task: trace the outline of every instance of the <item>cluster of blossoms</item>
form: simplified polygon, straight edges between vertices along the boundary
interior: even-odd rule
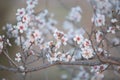
[[[113,9],[120,14],[119,9],[120,11],[120,1],[118,0],[111,0],[113,1],[109,0],[93,0],[91,1],[93,6],[93,7],[96,11],[97,13],[106,14],[104,15],[112,16],[112,9]]]
[[[101,72],[105,70],[108,66],[107,64],[104,64],[100,65],[96,65],[92,67],[91,72]]]
[[[82,28],[77,29],[75,24],[79,23],[81,19],[81,15],[82,11],[80,7],[79,6],[75,7],[72,8],[65,21],[63,25],[64,29],[68,31],[68,33],[63,32],[57,29],[56,27],[57,21],[53,19],[54,14],[49,13],[47,9],[41,11],[37,14],[34,13],[34,8],[38,2],[36,1],[38,0],[27,0],[27,7],[25,8],[18,9],[16,15],[17,23],[16,25],[8,24],[3,29],[5,30],[6,28],[9,39],[10,38],[14,38],[17,45],[20,46],[22,51],[20,53],[16,53],[15,60],[15,61],[20,62],[21,62],[22,58],[25,58],[27,60],[28,57],[32,55],[32,56],[36,56],[36,54],[39,58],[42,53],[42,57],[45,56],[45,59],[52,64],[52,63],[57,62],[74,62],[78,60],[85,60],[94,59],[99,52],[99,55],[106,54],[103,56],[108,56],[107,51],[103,49],[105,48],[99,48],[102,46],[96,46],[96,42],[98,45],[103,39],[105,35],[104,33],[111,33],[115,34],[117,30],[120,30],[119,21],[119,19],[118,19],[112,15],[108,17],[111,19],[109,25],[106,25],[106,14],[109,13],[111,14],[112,4],[110,3],[114,3],[114,1],[104,0],[95,0],[91,1],[98,4],[94,5],[95,12],[92,18],[92,23],[98,28],[92,32],[90,35],[88,34],[89,37],[85,37],[84,33],[88,33]],[[96,72],[99,74],[94,74],[94,79],[96,76],[102,78],[100,72],[104,71],[108,66],[109,65],[103,64],[101,65],[97,65],[92,67],[91,72]],[[89,78],[89,74],[86,70],[81,67],[80,69],[81,73],[80,71],[73,80],[79,80],[79,78],[86,80],[90,79]],[[4,41],[3,43],[4,36],[0,36],[0,51],[1,53],[4,46]],[[116,45],[120,44],[120,39],[116,38],[112,40],[115,45]],[[20,70],[25,70],[25,66],[23,62],[23,65],[19,66]],[[35,53],[35,48],[37,47],[39,51],[39,53]],[[6,42],[9,46],[10,44],[8,38]],[[93,36],[94,33],[95,40],[91,40]],[[116,10],[118,10],[118,5],[117,3]],[[107,28],[102,28],[105,27]]]
[[[75,76],[71,79],[73,80],[77,80],[81,79],[86,80],[102,80],[104,78],[104,74],[103,71],[109,66],[106,64],[101,64],[103,65],[98,65],[91,67],[91,70],[88,69],[88,68],[81,66],[77,68],[78,69],[76,70],[80,72],[74,72],[78,74],[74,75]],[[91,75],[91,73],[92,73],[92,74]]]
[[[55,39],[58,41],[56,42],[61,44],[61,42],[64,46],[65,45],[67,44],[67,40],[68,40],[64,33],[57,30],[55,30],[54,34],[53,34],[55,38]]]
[[[96,41],[99,43],[102,39],[104,35],[102,34],[106,33],[109,34],[107,33],[111,34],[109,33],[116,35],[117,33],[120,29],[119,23],[120,9],[120,1],[118,0],[110,1],[112,0],[94,0],[89,2],[93,3],[92,4],[94,9],[94,14],[92,20],[93,24],[97,27],[101,28],[101,29],[105,28],[104,29],[103,31],[99,30],[97,30],[96,35]],[[108,21],[104,19],[110,19],[109,24],[106,25],[105,23]],[[119,42],[118,39],[116,43]],[[114,40],[117,38],[116,36]]]
[[[97,73],[93,75],[95,76],[92,77],[93,80],[97,79],[98,80],[100,79],[101,80],[104,78],[104,73],[103,72],[106,68],[107,70],[108,64],[103,64],[101,65],[96,65],[92,67],[91,66],[91,71],[92,73],[96,72]]]
[[[65,62],[74,61],[76,60],[72,59],[71,55],[68,54],[70,53],[66,53],[56,52],[58,53],[53,53],[50,55],[51,54],[46,55],[48,59],[49,62],[51,63],[59,61]]]
[[[79,47],[81,50],[81,56],[86,59],[92,58],[94,55],[95,54],[93,49],[92,48],[90,40],[86,39],[83,39],[85,38],[81,35],[78,36],[77,34],[73,39],[79,46]]]

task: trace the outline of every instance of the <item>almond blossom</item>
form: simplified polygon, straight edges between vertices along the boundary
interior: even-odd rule
[[[83,40],[85,38],[81,35],[74,35],[76,36],[72,39],[76,42],[78,43],[76,44],[80,44]]]
[[[25,14],[26,13],[25,8],[20,8],[22,9],[18,9],[16,15],[18,17],[16,17],[19,22],[21,19]]]
[[[86,39],[83,41],[83,46],[86,47],[92,46],[91,45],[91,44],[90,40]]]
[[[27,30],[27,25],[25,23],[19,22],[18,21],[16,28],[17,29],[21,32],[19,33],[24,33],[22,32]]]
[[[38,2],[38,0],[27,0],[27,3],[28,7],[32,8],[36,7],[35,6]]]
[[[114,18],[110,20],[112,21],[110,22],[115,23],[119,21],[115,18]]]
[[[86,48],[82,49],[82,54],[83,58],[88,59],[93,57],[94,55],[94,50],[92,48],[84,49]]]
[[[102,40],[103,34],[101,31],[97,31],[96,36],[96,40],[98,43]]]
[[[102,65],[98,65],[91,67],[91,72],[98,72],[102,71],[108,67],[108,64],[100,64]]]
[[[101,14],[98,13],[93,16],[92,21],[95,25],[96,26],[98,27],[106,25],[105,24],[105,16]]]
[[[25,15],[22,17],[22,21],[25,23],[29,23],[30,19],[29,15],[25,14],[27,15]]]
[[[22,17],[24,17],[22,16],[26,13],[24,8],[20,8],[22,9],[18,9],[16,15]]]
[[[54,36],[57,40],[62,38],[64,35],[64,33],[59,31],[56,29],[53,35],[54,35]]]
[[[117,29],[113,26],[114,27],[109,27],[107,31],[109,33],[115,34],[116,33],[115,30]]]
[[[16,56],[15,61],[20,62],[21,60],[21,54],[20,53],[16,53]]]
[[[91,77],[91,75],[97,76],[99,77],[104,75],[98,74],[100,73],[109,67],[108,65],[109,63],[114,69],[114,66],[118,65],[117,60],[113,58],[113,63],[111,58],[108,57],[112,57],[108,50],[111,48],[111,46],[119,45],[120,43],[120,42],[119,38],[114,38],[108,42],[113,44],[107,44],[107,38],[106,38],[105,34],[109,35],[109,33],[114,33],[120,30],[119,21],[120,20],[116,17],[120,15],[117,11],[111,10],[115,8],[111,5],[114,5],[116,9],[116,7],[119,7],[119,4],[115,5],[113,1],[107,0],[91,0],[99,3],[93,3],[94,11],[93,9],[94,14],[92,18],[92,25],[91,30],[90,32],[88,28],[88,34],[87,31],[83,28],[85,27],[81,27],[79,23],[81,19],[82,15],[82,11],[80,7],[79,6],[75,7],[72,8],[66,19],[63,24],[64,30],[62,31],[57,28],[59,25],[57,26],[58,21],[53,18],[55,14],[49,12],[47,9],[41,10],[40,12],[36,13],[34,9],[36,5],[38,2],[38,0],[27,0],[27,4],[26,8],[22,8],[17,10],[16,16],[17,20],[16,25],[9,24],[5,27],[2,29],[7,30],[7,37],[15,39],[14,40],[14,41],[18,46],[20,52],[16,53],[14,58],[18,63],[15,62],[7,56],[5,57],[8,57],[9,61],[17,67],[13,67],[11,66],[10,70],[12,69],[24,74],[24,78],[28,72],[36,71],[42,69],[46,68],[53,65],[59,64],[59,65],[63,64],[68,65],[83,65],[94,66],[91,68],[91,72],[94,72],[93,74],[89,74],[90,70],[85,67],[85,70],[83,67],[79,69],[79,66],[75,66],[76,70],[71,70],[70,68],[70,72],[73,71],[72,75],[74,76],[73,80],[80,80],[78,79],[89,80]],[[10,41],[3,36],[0,36],[0,52],[7,53],[7,49],[6,44],[10,46],[11,46]],[[105,62],[100,60],[98,55],[99,55],[107,60],[109,60]],[[112,15],[108,17],[106,14],[109,13],[111,14],[112,11],[116,15]],[[34,65],[29,67],[29,65],[32,65],[35,61],[41,65]],[[104,26],[109,26],[108,29]],[[102,41],[104,41],[105,42],[101,45]],[[74,73],[78,75],[75,76],[73,75]],[[108,63],[108,64],[103,64],[101,63]],[[117,37],[117,33],[115,36]],[[43,61],[42,65],[41,61]],[[97,74],[95,75],[95,71]],[[22,63],[22,66],[18,66],[21,65]],[[101,64],[103,65],[97,65]],[[77,71],[80,70],[79,72]]]

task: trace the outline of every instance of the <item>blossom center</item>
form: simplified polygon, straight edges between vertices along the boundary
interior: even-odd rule
[[[23,30],[23,26],[20,26],[20,29]]]

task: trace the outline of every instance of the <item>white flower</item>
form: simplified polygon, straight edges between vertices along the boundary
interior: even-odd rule
[[[90,40],[86,39],[83,41],[83,46],[85,47],[89,47],[91,44]]]
[[[20,8],[22,9],[17,9],[17,13],[16,13],[18,21],[19,20],[21,20],[19,19],[25,15],[25,13],[26,13],[24,8]]]
[[[98,31],[97,30],[96,36],[96,40],[98,43],[102,40],[103,34],[102,32]]]
[[[101,53],[104,51],[102,48],[98,48],[97,50],[100,54]]]
[[[54,32],[53,36],[57,39],[57,40],[62,38],[64,35],[64,33],[59,31],[56,29]]]
[[[83,58],[88,59],[93,57],[94,55],[93,56],[94,52],[93,49],[89,48],[90,49],[84,49],[82,50],[82,54]]]
[[[27,30],[27,27],[25,23],[19,22],[18,21],[16,28],[21,32],[19,33],[23,33],[23,31]]]
[[[76,44],[80,44],[83,40],[85,38],[81,35],[74,35],[76,36],[72,39],[76,42],[78,43]]]
[[[111,19],[112,24],[113,23],[116,23],[118,20],[115,18]]]
[[[21,54],[20,53],[16,53],[16,57],[21,57]]]
[[[36,39],[41,38],[41,32],[38,30],[34,30],[33,35],[32,33],[33,37],[34,38]]]
[[[34,8],[37,3],[38,5],[38,0],[27,0],[27,3],[28,7],[33,8]]]
[[[15,61],[20,62],[21,60],[21,54],[20,53],[16,53],[16,56]]]
[[[25,14],[27,15],[25,15],[22,17],[22,21],[25,23],[29,23],[30,19],[29,15]]]
[[[105,16],[101,14],[98,14],[97,12],[97,14],[93,16],[92,21],[95,25],[96,26],[98,27],[106,25],[105,24]]]
[[[22,70],[26,69],[22,66],[20,66],[18,67]]]
[[[100,65],[96,65],[92,67],[91,68],[91,72],[98,72],[103,70],[109,66],[106,64],[102,64]]]
[[[22,70],[26,70],[25,69],[22,65],[18,67]],[[25,72],[23,72],[22,75],[25,75]]]
[[[115,33],[116,28],[114,27],[109,27],[107,31],[109,33],[115,34],[116,32]]]

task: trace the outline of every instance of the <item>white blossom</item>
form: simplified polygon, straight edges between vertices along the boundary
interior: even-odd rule
[[[21,54],[20,53],[16,53],[16,56],[15,61],[20,62],[21,60]]]
[[[110,26],[107,31],[109,33],[115,34],[116,32],[115,33],[116,28],[114,27],[112,27]]]
[[[97,31],[96,36],[96,40],[98,43],[102,40],[103,34],[101,31]]]
[[[88,59],[93,57],[94,56],[93,53],[94,55],[94,50],[90,48],[86,49],[84,49],[82,50],[82,54],[83,58]]]
[[[83,40],[85,38],[81,35],[74,35],[76,36],[72,39],[76,42],[78,43],[76,44],[80,44]]]
[[[98,13],[93,16],[92,21],[95,25],[96,26],[98,27],[106,25],[105,24],[105,16],[101,14]]]

